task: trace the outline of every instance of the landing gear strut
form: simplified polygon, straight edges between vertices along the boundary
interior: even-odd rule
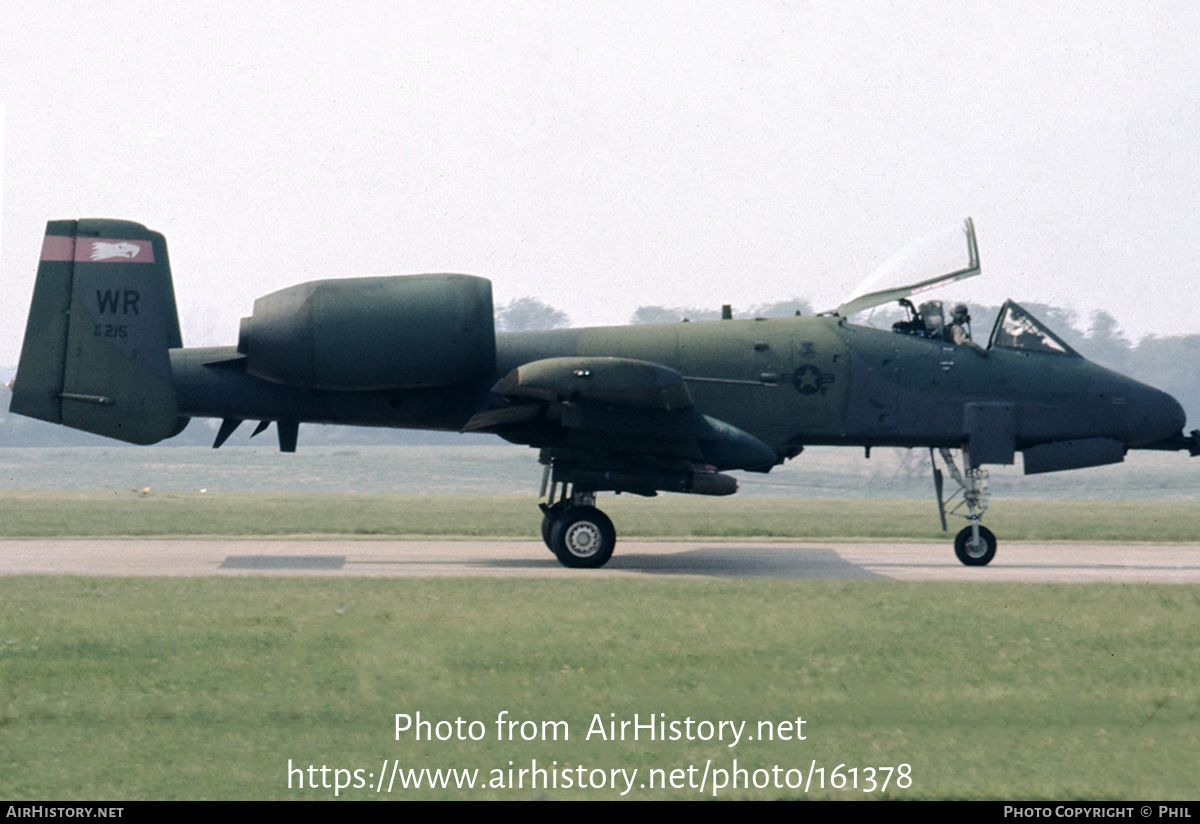
[[[595,492],[580,488],[574,484],[561,483],[562,493],[556,502],[555,495],[560,483],[556,481],[549,485],[548,501],[539,505],[543,512],[542,533],[543,540],[562,565],[571,568],[599,568],[606,564],[612,556],[616,541],[615,529],[609,517],[595,507]],[[543,482],[543,495],[546,494],[552,468],[547,464],[546,477]]]
[[[543,448],[539,460],[545,468],[539,497],[545,499],[539,506],[543,513],[542,536],[545,543],[564,566],[575,568],[599,568],[612,557],[617,536],[611,520],[595,506],[597,491],[608,491],[653,497],[660,491],[722,496],[733,494],[737,489],[737,480],[718,471],[715,467],[682,461],[660,465],[620,464],[614,458],[611,462],[587,463],[586,458],[596,459],[589,453]]]
[[[963,451],[964,470],[960,472],[950,451],[943,448],[938,450],[948,472],[960,488],[947,500],[943,501],[943,472],[939,470],[933,449],[930,450],[935,486],[943,530],[947,529],[946,518],[947,512],[946,505],[961,496],[948,513],[965,518],[969,524],[959,532],[955,539],[955,553],[960,562],[969,566],[985,566],[995,557],[997,542],[994,534],[979,523],[988,506],[987,483],[988,472],[980,467],[972,466],[965,447]],[[960,510],[966,507],[967,513],[963,514]]]

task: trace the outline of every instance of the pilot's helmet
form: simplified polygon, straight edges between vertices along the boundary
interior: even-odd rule
[[[961,322],[969,318],[969,309],[964,303],[957,303],[952,310],[952,316],[956,322]]]

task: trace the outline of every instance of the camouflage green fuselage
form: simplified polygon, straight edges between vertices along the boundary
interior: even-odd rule
[[[938,341],[853,325],[836,316],[714,321],[497,335],[498,372],[502,374],[535,359],[564,356],[626,357],[658,363],[681,372],[698,408],[759,438],[784,456],[800,446],[822,444],[957,447],[965,437],[964,408],[973,403],[1010,405],[1016,448],[1067,438],[1108,437],[1134,446],[1165,438],[1183,426],[1178,407],[1170,396],[1072,355],[993,349],[986,358],[973,350]]]

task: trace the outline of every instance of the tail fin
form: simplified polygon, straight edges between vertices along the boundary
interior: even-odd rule
[[[180,418],[168,351],[182,345],[165,237],[131,221],[94,220],[52,221],[47,225],[28,324],[13,390],[10,411],[137,444],[152,444],[181,431],[187,420]]]

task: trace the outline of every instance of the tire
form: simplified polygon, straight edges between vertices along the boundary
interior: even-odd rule
[[[610,519],[601,511],[593,507],[570,507],[556,519],[551,531],[551,547],[561,564],[570,568],[599,568],[606,564],[613,554],[616,539],[615,530]]]
[[[560,501],[552,506],[542,506],[542,510],[544,514],[541,530],[542,538],[546,546],[554,553],[552,541],[552,531],[555,524],[566,508],[564,502]]]
[[[979,526],[979,534],[981,546],[972,546],[972,528],[968,526],[959,532],[955,540],[955,553],[960,562],[968,566],[984,566],[991,562],[995,555],[997,546],[997,542],[993,533],[985,527]]]

